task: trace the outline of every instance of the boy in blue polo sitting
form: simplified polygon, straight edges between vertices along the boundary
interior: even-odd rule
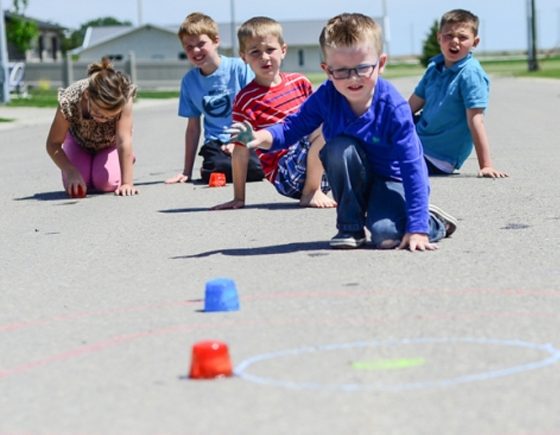
[[[471,50],[477,46],[480,40],[478,33],[479,18],[470,12],[462,9],[455,9],[444,14],[441,19],[437,37],[442,53],[432,58],[424,75],[409,99],[409,104],[414,115],[422,109],[415,127],[423,145],[426,162],[430,175],[441,175],[450,174],[461,167],[472,151],[474,143],[479,165],[478,176],[483,177],[498,178],[507,177],[507,174],[494,168],[490,156],[489,143],[484,122],[484,111],[488,104],[489,86],[489,79],[480,64],[472,55]]]

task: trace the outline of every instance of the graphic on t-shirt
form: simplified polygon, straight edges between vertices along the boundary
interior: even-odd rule
[[[215,117],[222,117],[229,114],[231,111],[231,101],[229,93],[225,88],[220,90],[216,90],[210,91],[209,95],[205,96],[203,99],[203,106],[204,112],[208,115]]]

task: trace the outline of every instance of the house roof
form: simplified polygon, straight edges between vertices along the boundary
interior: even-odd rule
[[[174,34],[176,34],[176,30],[172,30],[168,28],[150,24],[145,24],[137,27],[129,25],[111,26],[104,26],[88,27],[85,34],[83,43],[81,47],[72,50],[73,54],[78,54],[84,50],[90,49],[115,39],[141,31],[144,29],[157,29],[163,32]]]
[[[159,26],[151,24],[145,24],[138,27],[128,25],[118,26],[111,26],[89,27],[87,30],[82,47],[74,50],[75,53],[80,53],[81,51],[146,28],[154,28],[176,35],[180,25]],[[284,38],[289,47],[290,45],[305,46],[317,46],[321,30],[328,20],[305,20],[283,21],[280,22],[283,28]],[[232,30],[231,23],[218,23],[221,41],[219,45],[223,48],[228,49],[232,47],[232,37],[236,38],[236,30],[242,23],[235,23],[235,34],[232,34]],[[237,40],[235,40],[235,46],[237,46]],[[380,24],[382,20],[377,19]]]
[[[94,46],[104,41],[113,39],[118,37],[126,33],[130,32],[132,26],[126,25],[120,26],[112,26],[92,27],[88,27],[84,36],[82,47],[87,47]]]
[[[306,20],[280,21],[283,30],[283,34],[285,41],[288,46],[292,45],[305,46],[317,46],[319,41],[319,36],[322,29],[328,20]],[[231,27],[231,23],[218,23],[221,41],[221,48],[232,48],[232,37],[237,37],[237,30],[242,23],[235,23],[235,34],[232,35]],[[235,45],[239,45],[236,38]]]
[[[24,20],[31,21],[37,24],[38,28],[43,30],[47,30],[62,31],[67,29],[67,28],[51,22],[39,20],[28,16],[12,13],[14,12],[4,11],[5,17],[8,21],[13,18],[18,18]]]

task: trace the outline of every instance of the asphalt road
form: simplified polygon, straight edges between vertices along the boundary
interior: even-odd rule
[[[294,201],[281,198],[267,182],[249,183],[245,210],[213,212],[208,207],[232,198],[231,186],[211,189],[201,183],[167,186],[162,181],[181,169],[185,121],[176,116],[176,101],[138,103],[135,113],[135,183],[142,192],[135,198],[93,194],[82,200],[68,199],[62,190],[59,172],[44,151],[52,111],[0,108],[0,117],[18,118],[18,122],[0,125],[0,235],[0,434],[560,434],[560,317],[560,262],[558,257],[560,212],[558,120],[560,81],[496,78],[492,85],[487,124],[495,166],[510,173],[508,180],[477,179],[474,153],[458,176],[432,179],[432,201],[460,219],[455,235],[441,242],[436,252],[377,251],[370,248],[342,252],[329,249],[328,241],[335,233],[335,210],[300,209]],[[209,381],[188,379],[192,345],[208,338],[228,343],[236,377]],[[223,313],[203,313],[204,283],[220,276],[236,281],[241,310]],[[394,81],[407,97],[415,83],[411,78]]]

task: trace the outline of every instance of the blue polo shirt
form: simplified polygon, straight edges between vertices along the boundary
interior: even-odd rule
[[[359,116],[355,115],[346,99],[337,91],[330,80],[322,84],[302,105],[298,113],[286,117],[283,122],[268,128],[273,137],[272,149],[284,148],[312,132],[322,124],[323,135],[328,145],[330,140],[341,135],[353,137],[360,141],[368,158],[369,169],[374,174],[403,183],[408,219],[406,232],[428,233],[429,225],[428,203],[429,193],[429,183],[420,141],[416,133],[409,105],[392,84],[380,77],[377,82],[371,106],[365,113]]]
[[[481,108],[485,109],[488,105],[489,89],[489,79],[479,62],[470,54],[450,68],[444,67],[444,55],[440,54],[432,58],[424,75],[413,93],[425,101],[422,113],[416,127],[426,156],[447,162],[454,168],[459,169],[471,153],[473,148],[472,136],[468,126],[466,114],[467,109]]]
[[[238,92],[254,79],[254,72],[239,58],[232,58],[220,55],[220,63],[216,71],[207,76],[203,75],[199,68],[193,68],[182,78],[180,93],[178,115],[184,117],[199,117],[203,115],[205,142],[212,140],[219,140],[227,144],[231,135],[223,131],[232,124],[232,113],[233,101]]]

